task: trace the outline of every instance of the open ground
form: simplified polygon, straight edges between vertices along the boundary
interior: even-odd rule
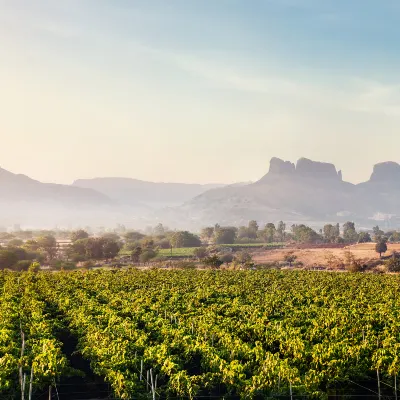
[[[253,259],[255,263],[260,264],[274,263],[283,261],[286,254],[292,252],[297,257],[297,261],[303,263],[303,265],[307,267],[318,266],[326,266],[329,257],[333,256],[344,261],[346,251],[350,250],[353,255],[363,263],[379,260],[379,255],[375,250],[375,243],[364,243],[362,244],[351,245],[343,248],[313,248],[303,249],[289,248],[266,250],[261,250],[253,253]],[[400,244],[394,244],[388,243],[388,250],[385,254],[385,256],[391,255],[394,252],[400,252]]]

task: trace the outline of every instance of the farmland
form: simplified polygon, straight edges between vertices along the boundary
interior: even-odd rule
[[[344,261],[346,251],[350,251],[356,258],[361,260],[361,262],[379,261],[379,255],[375,250],[375,243],[363,243],[361,244],[349,245],[342,248],[313,248],[313,246],[309,246],[309,248],[302,248],[298,249],[294,248],[289,248],[266,250],[259,251],[253,254],[253,259],[257,264],[272,263],[282,261],[287,253],[293,253],[297,258],[297,260],[307,267],[316,266],[326,266],[328,258],[331,256]],[[390,243],[388,246],[387,256],[394,252],[400,252],[400,244],[396,243]]]
[[[21,387],[26,399],[30,390],[34,399],[41,398],[53,387],[61,399],[83,398],[70,393],[64,396],[62,390],[74,375],[85,381],[90,376],[108,384],[115,397],[123,399],[211,396],[256,399],[276,395],[306,395],[322,400],[330,394],[348,393],[361,386],[376,393],[393,394],[400,365],[398,357],[400,346],[400,300],[398,296],[400,276],[390,275],[317,273],[301,271],[141,271],[131,269],[122,271],[0,273],[0,398],[5,399],[21,398]],[[86,371],[82,365],[90,366]]]

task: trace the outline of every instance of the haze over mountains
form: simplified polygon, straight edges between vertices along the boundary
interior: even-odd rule
[[[375,165],[370,180],[356,185],[343,181],[342,174],[333,164],[317,162],[302,158],[295,164],[272,157],[268,173],[256,182],[231,185],[208,185],[169,183],[155,183],[126,178],[108,178],[80,179],[69,185],[41,183],[24,175],[17,175],[0,168],[0,225],[5,226],[17,223],[24,227],[51,227],[55,225],[70,227],[89,225],[114,227],[118,222],[130,228],[141,228],[161,222],[172,228],[195,229],[216,223],[239,226],[255,218],[260,224],[285,220],[288,224],[303,222],[317,227],[327,222],[343,222],[350,219],[366,227],[371,226],[384,219],[394,227],[400,224],[400,165],[394,162],[386,162]]]
[[[210,189],[225,186],[221,184],[207,184],[209,185],[174,183],[157,183],[128,178],[117,178],[108,178],[78,179],[73,184],[74,187],[89,188],[97,191],[107,196],[122,205],[140,205],[146,209],[150,209],[181,205],[183,203]]]

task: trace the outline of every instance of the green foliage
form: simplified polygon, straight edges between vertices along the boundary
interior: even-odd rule
[[[358,238],[358,243],[368,243],[372,242],[372,240],[370,234],[367,232],[360,232]]]
[[[296,261],[297,257],[293,252],[287,252],[284,257],[284,261],[289,264],[290,267],[295,261]]]
[[[299,224],[301,225],[293,225],[292,228],[293,237],[295,241],[302,243],[314,243],[322,238],[311,228],[303,224]]]
[[[145,237],[145,235],[139,232],[135,231],[129,231],[131,232],[127,232],[124,236],[125,241],[130,242],[135,242],[139,241]]]
[[[169,257],[171,256],[176,257],[193,257],[195,251],[197,247],[188,247],[184,248],[175,248],[163,249],[159,249],[158,254],[162,256]]]
[[[199,237],[187,231],[178,231],[180,232],[176,232],[171,236],[170,241],[171,245],[176,248],[195,247],[201,246],[201,241]]]
[[[76,242],[77,240],[86,239],[90,236],[89,235],[85,230],[78,230],[73,232],[72,232],[70,236],[70,239],[72,242]]]
[[[57,242],[54,236],[50,235],[46,235],[38,238],[37,241],[38,248],[45,252],[47,256],[47,259],[50,261],[55,257],[58,251],[57,244]]]
[[[345,268],[350,272],[361,272],[363,271],[363,267],[361,263],[361,260],[357,259],[352,252],[348,250],[348,251],[345,252]]]
[[[193,250],[193,256],[199,259],[203,259],[208,256],[208,251],[206,247],[198,247]]]
[[[214,237],[213,239],[215,244],[232,244],[234,243],[237,236],[237,229],[233,227],[221,227],[217,226],[214,230]]]
[[[324,226],[323,231],[324,238],[326,242],[331,243],[337,243],[340,237],[340,229],[339,224],[334,225],[330,224],[328,224]]]
[[[355,223],[353,222],[346,222],[343,226],[343,238],[346,243],[356,243],[358,240],[358,235],[355,228]]]
[[[157,256],[157,252],[151,249],[147,249],[140,254],[139,258],[140,262],[145,263],[153,259]]]
[[[7,245],[10,246],[14,247],[21,246],[22,246],[24,242],[22,241],[24,240],[18,239],[13,239],[9,241],[8,241]]]
[[[385,262],[386,267],[389,272],[400,272],[400,259],[398,254],[393,254],[393,256]]]
[[[376,370],[390,387],[399,371],[398,359],[400,342],[398,333],[399,287],[400,277],[395,275],[341,274],[285,271],[205,271],[191,270],[193,265],[180,263],[180,267],[187,270],[151,271],[89,271],[29,274],[0,273],[0,397],[7,399],[21,398],[18,374],[20,365],[27,378],[34,369],[34,398],[40,396],[38,389],[50,385],[71,373],[62,345],[55,334],[60,326],[77,338],[77,350],[90,364],[92,372],[110,384],[114,397],[122,399],[151,397],[145,380],[148,375],[158,376],[157,396],[161,398],[181,397],[191,399],[211,393],[218,398],[228,397],[234,393],[236,398],[255,399],[278,397],[287,398],[291,387],[295,398],[327,399],[330,391],[335,392],[335,388],[347,389],[376,377]],[[25,352],[21,358],[21,329],[25,335]],[[142,365],[145,379],[139,378]]]
[[[217,256],[219,255],[213,255],[204,259],[204,264],[210,267],[215,268],[219,268],[223,263],[223,261]]]
[[[0,250],[0,270],[2,269],[6,269],[11,267],[18,262],[18,258],[14,252],[9,250]]]
[[[36,262],[33,263],[29,266],[28,271],[32,273],[38,273],[40,270],[40,263]]]
[[[251,262],[252,261],[252,257],[250,253],[246,251],[239,251],[241,252],[237,252],[234,257],[235,261],[241,264],[247,264]]]
[[[382,257],[382,253],[386,253],[387,249],[388,251],[387,243],[387,239],[385,238],[381,238],[376,244],[375,248],[376,252],[380,254],[380,257]]]
[[[79,239],[72,243],[68,250],[68,254],[72,260],[76,262],[86,259],[112,259],[116,257],[120,250],[121,246],[120,242],[114,240],[114,239],[102,237],[90,237],[86,239]]]
[[[31,266],[32,262],[28,260],[21,260],[19,261],[10,268],[14,271],[28,271],[29,267]]]

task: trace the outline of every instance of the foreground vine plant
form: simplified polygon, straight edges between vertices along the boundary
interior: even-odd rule
[[[398,296],[399,276],[387,276],[306,272],[252,271],[107,271],[24,274],[0,273],[0,393],[15,398],[63,379],[71,372],[57,336],[57,324],[62,324],[78,342],[77,351],[90,362],[92,371],[110,384],[116,396],[121,399],[178,396],[190,398],[211,395],[234,395],[244,399],[260,398],[281,394],[306,395],[318,399],[327,398],[328,393],[352,387],[352,383],[371,381],[376,392],[381,390],[381,381],[396,389],[400,363],[400,302]]]

